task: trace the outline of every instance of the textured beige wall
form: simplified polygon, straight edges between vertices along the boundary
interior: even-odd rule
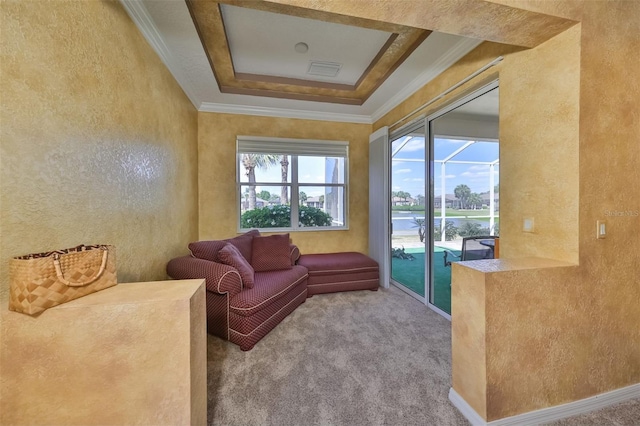
[[[112,1],[63,1],[41,2],[2,1],[2,17],[0,99],[0,272],[1,309],[6,309],[9,257],[88,243],[108,243],[117,246],[119,280],[123,282],[166,278],[164,268],[169,259],[183,252],[188,242],[197,238],[197,112],[118,2]]]
[[[298,245],[302,253],[314,253],[348,251],[368,252],[368,138],[371,132],[371,125],[293,119],[210,113],[200,112],[198,121],[199,159],[199,171],[200,239],[217,239],[230,237],[236,235],[238,225],[237,208],[237,196],[235,188],[236,174],[236,136],[241,135],[307,139],[341,140],[349,142],[349,230],[341,231],[310,231],[290,232],[293,242]]]
[[[454,1],[430,0],[399,0],[395,1],[361,0],[338,1],[334,0],[266,0],[271,2],[312,9],[317,9],[338,14],[388,22],[480,39],[529,47],[535,46],[562,32],[574,24],[573,15],[566,13],[556,16],[552,14],[544,14],[535,8],[526,8],[504,7],[504,1],[495,2],[482,0],[458,0]],[[526,0],[533,3],[537,0]]]
[[[486,418],[487,370],[486,322],[477,320],[486,317],[486,303],[485,274],[480,271],[463,267],[456,262],[451,265],[453,279],[451,288],[452,340],[452,386],[460,395],[479,415]]]
[[[516,329],[502,335],[494,354],[488,356],[488,420],[576,400],[640,382],[640,277],[637,266],[640,256],[640,199],[637,187],[640,182],[640,120],[636,112],[640,109],[640,83],[637,78],[637,52],[640,46],[637,24],[640,20],[640,2],[585,2],[581,4],[580,74],[564,82],[570,87],[579,78],[579,126],[578,171],[579,189],[578,210],[579,266],[571,269],[560,268],[538,273],[496,276],[494,282],[504,290],[495,294],[496,306],[487,318],[498,330],[501,324],[521,324]],[[567,127],[547,126],[549,142],[566,145],[568,154],[575,143]],[[608,236],[603,241],[595,238],[596,221],[600,219],[608,220]],[[528,252],[524,239],[517,248],[506,239],[508,251]],[[534,164],[548,161],[547,157],[539,151],[528,160]],[[541,347],[536,357],[529,341],[540,341]],[[564,77],[574,74],[571,68],[557,70]],[[542,210],[543,198],[535,197],[536,208]],[[526,121],[514,120],[512,126],[527,126]],[[503,312],[498,306],[505,305],[518,308]],[[531,108],[545,113],[543,103]],[[500,103],[508,109],[510,99],[504,98]],[[550,14],[558,7],[549,2]],[[524,361],[528,374],[520,373]],[[573,63],[572,54],[567,50],[569,64]],[[501,352],[500,345],[514,348]],[[557,38],[573,37],[570,32]],[[566,114],[573,106],[568,106],[561,114]],[[499,388],[512,391],[496,393]]]
[[[0,347],[0,366],[2,370],[0,385],[0,423],[6,425],[205,425],[207,417],[206,320],[204,280],[190,280],[121,284],[50,309],[35,317],[4,310],[0,312],[2,319],[2,339]]]
[[[501,211],[500,230],[501,234],[500,249],[502,257],[538,256],[578,263],[579,135],[580,53],[580,26],[576,26],[534,49],[514,53],[506,56],[499,73],[500,83],[500,199]],[[524,218],[534,218],[534,233],[522,231]]]
[[[437,77],[414,93],[403,102],[383,116],[373,124],[373,129],[378,129],[383,126],[391,126],[398,127],[407,122],[422,115],[429,115],[436,112],[456,99],[468,94],[497,79],[503,63],[499,63],[440,99],[432,103],[425,108],[414,112],[424,104],[433,100],[452,87],[494,60],[500,56],[504,57],[525,49],[512,46],[488,42],[484,42]]]
[[[640,250],[640,194],[637,188],[640,181],[640,123],[637,112],[640,108],[640,83],[637,77],[637,55],[640,45],[637,23],[640,19],[640,2],[553,2],[497,0],[503,4],[571,18],[583,17],[579,25],[527,52],[486,42],[375,124],[374,129],[394,121],[499,55],[505,56],[504,62],[450,95],[449,100],[494,77],[500,76],[501,100],[501,255],[507,259],[535,255],[549,257],[580,265],[550,268],[541,264],[539,269],[497,272],[484,279],[486,295],[485,316],[468,321],[485,323],[487,334],[486,420],[491,420],[573,401],[640,382],[640,275],[637,270]],[[538,234],[524,235],[521,229],[523,216],[534,215]],[[608,237],[602,241],[594,238],[597,219],[608,220]],[[473,26],[473,18],[462,13],[457,18]],[[449,101],[445,99],[429,108],[428,113]],[[546,194],[566,196],[561,201],[550,199]],[[370,5],[380,18],[387,12]],[[454,277],[454,308],[462,302],[455,300],[455,288],[458,278]],[[454,374],[459,353],[454,353]],[[458,326],[453,312],[454,335]],[[514,25],[509,31],[520,30]]]

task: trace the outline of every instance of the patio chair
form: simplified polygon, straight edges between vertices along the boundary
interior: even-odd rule
[[[445,267],[450,266],[453,261],[461,261],[474,260],[491,259],[495,258],[495,240],[499,237],[493,236],[474,236],[470,237],[464,237],[462,243],[462,250],[460,255],[456,255],[454,252],[444,249],[444,263]],[[458,258],[458,260],[449,260],[450,257]]]

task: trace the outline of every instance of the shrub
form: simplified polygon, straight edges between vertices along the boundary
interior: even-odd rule
[[[276,205],[274,206],[269,206],[247,211],[241,215],[241,228],[286,228],[291,227],[291,213],[290,206],[286,205]],[[313,207],[299,206],[299,223],[301,227],[330,226],[332,222],[331,216],[320,209]]]
[[[273,206],[268,206],[247,211],[241,215],[241,228],[277,228],[279,227],[286,228],[291,226],[290,213],[290,207],[286,205],[277,205]]]
[[[329,214],[318,208],[307,206],[299,206],[299,223],[301,227],[329,226],[332,224],[332,218]]]
[[[455,226],[453,221],[448,221],[448,219],[445,223],[445,241],[452,241],[458,234],[458,228]],[[442,235],[441,230],[439,226],[434,226],[434,240],[437,241],[441,240]]]
[[[494,227],[494,234],[495,236],[499,236],[500,229],[499,222],[495,222]]]
[[[477,236],[484,235],[489,235],[489,228],[485,228],[481,227],[481,224],[474,222],[464,222],[459,229],[459,235],[463,237]]]

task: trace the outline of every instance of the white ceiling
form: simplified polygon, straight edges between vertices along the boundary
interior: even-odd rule
[[[384,115],[425,84],[434,78],[478,45],[482,41],[441,33],[433,32],[361,106],[220,93],[214,76],[185,2],[181,0],[160,1],[150,0],[120,0],[135,23],[166,65],[198,110],[220,112],[365,123],[371,123]],[[279,43],[285,44],[283,58],[272,62],[295,60],[297,54],[292,47],[300,40],[310,45],[306,60],[318,59],[344,63],[344,69],[355,69],[371,62],[371,52],[377,52],[388,37],[388,33],[352,27],[345,31],[354,31],[350,37],[345,32],[341,37],[333,38],[334,32],[339,33],[335,26],[346,27],[343,25],[317,21],[318,26],[311,29],[307,19],[278,14],[269,25],[264,25],[264,14],[276,14],[245,9],[237,17],[232,10],[237,8],[224,6],[225,18],[238,19],[248,10],[250,23],[235,22],[231,27],[245,34],[232,35],[231,45],[246,45],[239,57],[243,58],[241,66],[261,66],[260,74],[265,74],[265,60],[277,53],[268,51]],[[352,78],[350,72],[340,71],[338,78]],[[294,76],[300,77],[295,70]]]
[[[221,9],[234,66],[235,72],[267,75],[354,85],[392,34],[387,32],[279,14],[252,9],[226,5],[222,5]],[[334,78],[307,74],[310,60],[337,63],[342,65],[339,74]],[[309,51],[303,54],[295,52],[294,47],[299,41],[309,45]]]

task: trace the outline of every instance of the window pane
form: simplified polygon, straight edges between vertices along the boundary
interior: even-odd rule
[[[345,226],[344,199],[344,187],[319,187],[302,187],[299,194],[299,223],[300,227],[337,226]]]
[[[286,155],[264,154],[241,154],[239,157],[240,182],[269,182],[278,183],[282,182],[291,183],[291,165],[290,156]]]
[[[339,157],[322,157],[298,156],[299,183],[336,183],[343,184],[345,181],[345,158]]]
[[[242,185],[241,190],[242,197],[241,204],[241,228],[282,228],[291,227],[291,216],[289,203],[290,197],[290,188],[287,186],[260,186]],[[282,204],[283,199],[287,202]]]

